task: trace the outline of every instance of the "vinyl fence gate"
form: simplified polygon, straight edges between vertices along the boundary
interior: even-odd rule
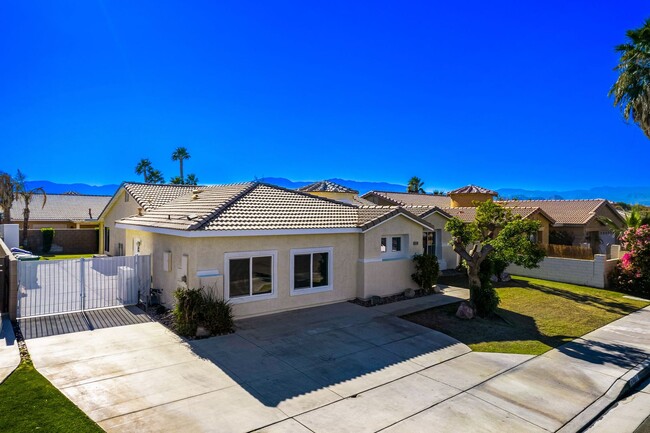
[[[84,311],[88,310],[133,305],[146,300],[149,295],[151,276],[151,261],[149,255],[106,257],[101,258],[39,261],[18,261],[18,291],[17,318],[23,318]]]

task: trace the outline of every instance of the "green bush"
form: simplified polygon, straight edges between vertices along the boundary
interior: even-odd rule
[[[186,336],[195,336],[196,332],[198,326],[203,326],[213,335],[225,334],[233,331],[233,318],[231,305],[226,301],[218,297],[210,292],[206,292],[203,288],[183,289],[178,288],[174,293],[177,302],[174,308],[173,313],[176,320],[176,328],[179,334]]]
[[[41,230],[43,241],[43,251],[44,253],[48,253],[50,252],[53,241],[54,236],[56,231],[52,228],[41,228]]]
[[[416,272],[411,275],[412,279],[421,288],[427,290],[431,289],[437,282],[439,274],[439,266],[437,258],[435,255],[427,255],[417,254],[413,256]]]
[[[495,268],[501,268],[503,260],[492,258],[488,256],[480,265],[479,275],[481,283],[481,287],[479,288],[474,286],[469,289],[473,291],[474,306],[478,316],[483,317],[488,316],[495,312],[500,302],[500,299],[492,284],[491,278],[495,273]]]

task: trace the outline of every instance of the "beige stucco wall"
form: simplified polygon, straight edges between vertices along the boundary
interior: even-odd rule
[[[537,268],[529,269],[512,264],[507,268],[506,272],[517,275],[550,280],[600,288],[604,288],[607,286],[609,273],[614,269],[618,259],[607,260],[605,255],[598,254],[594,256],[594,260],[586,260],[552,257],[547,257],[541,262]]]
[[[360,240],[360,250],[362,254],[359,258],[357,281],[357,297],[362,298],[367,298],[371,296],[386,296],[399,293],[410,287],[416,287],[410,276],[414,270],[413,264],[411,259],[414,254],[419,254],[423,252],[422,240],[423,226],[401,215],[399,215],[365,232]],[[380,249],[382,237],[396,236],[397,235],[407,235],[408,241],[402,240],[403,257],[397,258],[387,258],[383,257]]]
[[[549,220],[544,216],[540,214],[536,214],[531,217],[532,220],[540,221],[541,225],[539,232],[538,242],[544,244],[549,244],[549,236],[551,225]]]
[[[186,238],[131,230],[127,230],[126,239],[126,255],[133,254],[133,238],[141,240],[140,254],[152,254],[153,287],[163,289],[163,301],[170,307],[173,303],[173,293],[180,285],[182,256],[187,254],[187,282],[189,287],[211,286],[215,288],[218,295],[223,297],[224,283],[224,276],[199,279],[196,275],[198,270],[217,269],[222,275],[224,271],[224,254],[231,252],[262,251],[268,250],[277,251],[276,297],[271,299],[257,300],[241,303],[233,302],[233,310],[236,317],[240,318],[348,300],[356,297],[357,265],[359,238],[358,233],[344,234],[272,236],[238,237]],[[312,294],[290,295],[290,250],[296,248],[316,248],[319,247],[333,247],[333,290]],[[163,257],[165,252],[171,252],[171,271],[163,272]]]
[[[425,218],[426,221],[433,225],[436,230],[441,230],[441,232],[435,232],[441,235],[439,240],[440,244],[440,251],[436,252],[440,265],[440,270],[452,269],[458,266],[459,260],[458,254],[454,252],[452,246],[450,245],[451,237],[450,233],[445,230],[445,225],[448,219],[437,213],[433,213]]]
[[[113,256],[118,255],[118,244],[124,244],[124,254],[128,255],[126,236],[126,229],[115,228],[115,221],[129,216],[136,215],[139,206],[133,197],[122,187],[112,206],[107,212],[103,218],[103,226],[100,235],[100,245],[101,253],[105,253]],[[104,242],[104,234],[103,227],[109,227],[110,231],[110,250],[106,252]],[[125,202],[125,194],[129,194],[129,200]]]
[[[462,207],[474,207],[477,205],[473,202],[479,202],[492,201],[494,197],[490,194],[472,193],[465,194],[450,194],[449,196],[451,200],[451,208]]]

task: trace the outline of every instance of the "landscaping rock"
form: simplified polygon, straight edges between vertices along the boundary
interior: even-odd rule
[[[442,293],[442,289],[436,285],[434,285],[432,289],[433,293],[437,294],[441,294]]]
[[[206,328],[202,326],[198,326],[196,332],[196,337],[199,338],[205,338],[210,336],[211,335],[210,331]]]
[[[475,316],[473,308],[468,304],[468,303],[465,302],[461,303],[456,313],[456,316],[461,319],[473,319]]]
[[[416,294],[415,290],[410,288],[406,288],[404,292],[404,296],[407,298],[414,298]]]
[[[506,282],[511,281],[511,277],[510,274],[506,273],[503,273],[500,278],[502,282]]]

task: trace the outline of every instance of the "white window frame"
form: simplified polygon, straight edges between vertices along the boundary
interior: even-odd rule
[[[224,298],[234,304],[241,303],[260,301],[277,298],[277,250],[267,250],[265,251],[229,252],[224,254]],[[271,293],[266,294],[242,296],[231,298],[230,295],[230,259],[243,259],[247,258],[251,259],[255,257],[270,257],[272,258],[272,277],[271,275],[272,288]],[[252,272],[252,265],[249,271]]]
[[[334,266],[333,247],[320,247],[316,248],[290,249],[290,273],[289,277],[290,281],[290,295],[295,296],[311,294],[325,292],[334,290],[333,282],[334,276]],[[328,253],[328,285],[324,286],[305,288],[295,288],[294,267],[294,256],[299,255],[313,254],[315,253]],[[310,264],[310,275],[313,275],[313,255]]]
[[[401,259],[409,256],[409,238],[408,234],[401,234],[399,235],[395,234],[393,235],[382,235],[381,238],[386,238],[386,251],[382,252],[381,249],[381,242],[380,245],[380,255],[382,260],[390,260]],[[400,238],[400,251],[392,251],[393,238]]]

